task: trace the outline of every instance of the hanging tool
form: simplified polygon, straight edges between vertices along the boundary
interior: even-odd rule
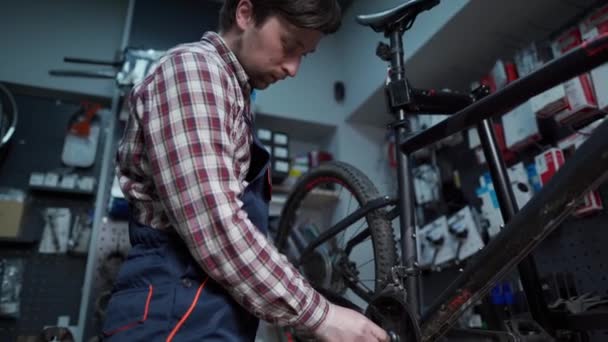
[[[105,79],[115,79],[118,87],[129,87],[142,80],[147,75],[158,60],[166,52],[161,50],[127,48],[119,59],[112,61],[107,61],[83,58],[64,57],[64,62],[69,63],[73,63],[99,65],[111,67],[113,69],[99,70],[93,71],[81,70],[61,69],[49,70],[49,74],[53,76],[72,77],[79,77]]]
[[[66,136],[62,153],[62,161],[66,166],[86,168],[90,167],[94,164],[100,133],[100,124],[94,120],[96,114],[101,108],[100,104],[83,101],[79,110],[73,116],[73,120],[70,124]]]

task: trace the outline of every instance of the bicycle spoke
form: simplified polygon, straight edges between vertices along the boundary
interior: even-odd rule
[[[369,230],[370,229],[366,229],[356,235],[350,239],[349,240],[344,247],[344,251],[348,254],[350,254],[354,248],[358,246],[360,244],[371,238],[371,234]]]
[[[374,261],[374,258],[373,258],[369,260],[357,267],[357,269],[359,269],[364,266],[368,264],[373,261]]]
[[[373,295],[374,291],[372,291],[366,286],[362,283],[358,281],[354,282],[347,282],[347,287],[354,293],[362,299],[368,303],[370,302]]]
[[[338,294],[343,295],[346,290],[351,291],[358,297],[369,303],[373,295],[377,282],[376,278],[378,272],[385,275],[386,271],[380,266],[380,272],[374,263],[374,255],[375,241],[371,236],[371,232],[377,227],[384,230],[385,226],[379,226],[382,222],[373,216],[368,222],[368,217],[364,216],[351,223],[328,240],[327,260],[331,263],[333,273],[318,274],[317,266],[312,263],[304,265],[302,271],[317,278]],[[364,198],[377,198],[375,194],[367,192],[367,188],[357,188],[359,182],[352,186],[358,191],[353,192],[349,186],[344,185],[338,175],[338,180],[318,178],[317,182],[311,182],[315,189],[307,188],[301,188],[297,203],[293,204],[290,214],[283,222],[287,222],[292,230],[298,226],[306,227],[310,218],[310,208],[314,206],[314,196],[308,196],[321,184],[328,184],[328,188],[333,190],[331,205],[320,207],[319,220],[313,220],[321,233],[334,226],[358,209],[364,206],[355,194],[361,193]],[[308,235],[304,234],[302,244],[310,243]],[[296,246],[298,250],[293,253],[295,255],[302,252],[302,247]],[[348,179],[344,183],[349,184]]]
[[[357,236],[357,235],[361,229],[363,227],[366,225],[366,221],[364,219],[363,222],[361,224],[354,233],[349,234],[349,241],[351,240],[353,236]],[[349,229],[345,229],[342,233],[342,236],[339,247],[344,247],[344,242],[346,234],[346,230],[348,230]]]
[[[368,287],[364,284],[360,282],[359,282],[358,286],[361,286],[367,290],[368,292],[372,293],[375,291],[373,291]]]
[[[341,248],[341,245],[342,247],[345,239],[346,231],[346,230],[347,229],[343,230],[340,236],[338,246],[336,247]]]
[[[352,236],[355,236],[360,232],[361,228],[365,226],[366,224],[366,222],[363,218],[363,221],[359,227],[359,229],[358,227],[354,234],[350,235]]]
[[[340,239],[339,237],[339,242],[338,247],[343,246],[344,241],[346,236],[346,229],[343,231],[342,232]],[[349,200],[349,204],[348,204],[346,213],[350,213],[350,205],[354,196],[353,197],[351,193],[351,196]],[[345,214],[344,216],[346,216]],[[341,190],[340,191],[341,193]]]

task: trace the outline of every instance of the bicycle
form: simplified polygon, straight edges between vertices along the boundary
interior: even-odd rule
[[[600,65],[608,60],[608,35],[603,35],[548,63],[534,72],[491,94],[483,85],[469,94],[413,89],[405,77],[403,35],[412,26],[417,15],[438,5],[441,0],[410,0],[387,11],[357,17],[358,22],[389,38],[390,44],[380,43],[376,52],[379,57],[390,64],[389,81],[385,86],[388,104],[396,120],[390,127],[395,137],[398,184],[397,199],[380,195],[372,182],[360,171],[347,163],[329,162],[321,165],[301,177],[290,193],[281,213],[275,243],[279,251],[286,254],[320,292],[336,303],[363,311],[359,305],[366,306],[365,313],[389,332],[393,341],[434,341],[446,334],[466,308],[488,294],[494,284],[519,264],[520,275],[532,316],[544,329],[551,330],[546,304],[533,292],[541,288],[533,265],[527,257],[532,250],[571,213],[585,193],[601,184],[608,177],[608,122],[604,122],[540,191],[519,211],[509,184],[504,162],[498,150],[491,119],[501,115],[539,93]],[[411,153],[472,126],[477,128],[499,200],[505,226],[491,241],[470,260],[457,278],[429,308],[420,316],[417,277],[420,271],[416,262],[415,221],[410,163]],[[346,190],[359,205],[357,209],[322,229],[310,221],[305,213],[310,195],[314,201],[343,193],[338,188]],[[412,135],[408,117],[417,113],[453,115],[427,130]],[[362,243],[371,243],[374,257],[364,265],[357,267],[354,256]],[[477,331],[462,336],[476,336],[508,341],[516,339],[511,333]],[[399,218],[401,242],[399,258],[391,221]],[[331,220],[331,215],[345,204],[339,203],[324,214],[324,222]],[[350,290],[362,299],[357,303],[343,297]],[[373,273],[373,279],[361,279],[360,273]],[[357,229],[347,236],[346,230]]]

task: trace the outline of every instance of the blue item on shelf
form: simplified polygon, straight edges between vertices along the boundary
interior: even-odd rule
[[[514,296],[512,288],[510,282],[506,282],[502,284],[502,294],[504,302],[507,305],[513,305],[514,303]]]
[[[490,296],[492,304],[497,305],[503,305],[505,304],[500,285],[495,285],[491,291],[491,292]]]

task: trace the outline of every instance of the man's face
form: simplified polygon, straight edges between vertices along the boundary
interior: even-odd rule
[[[289,76],[295,77],[303,57],[309,53],[313,52],[322,37],[322,33],[316,30],[299,28],[289,23],[279,16],[270,16],[260,25],[256,25],[246,3],[250,2],[246,0],[241,2],[237,11],[237,22],[243,33],[239,48],[236,52],[238,58],[250,78],[251,85],[257,89],[265,89],[270,85]]]

